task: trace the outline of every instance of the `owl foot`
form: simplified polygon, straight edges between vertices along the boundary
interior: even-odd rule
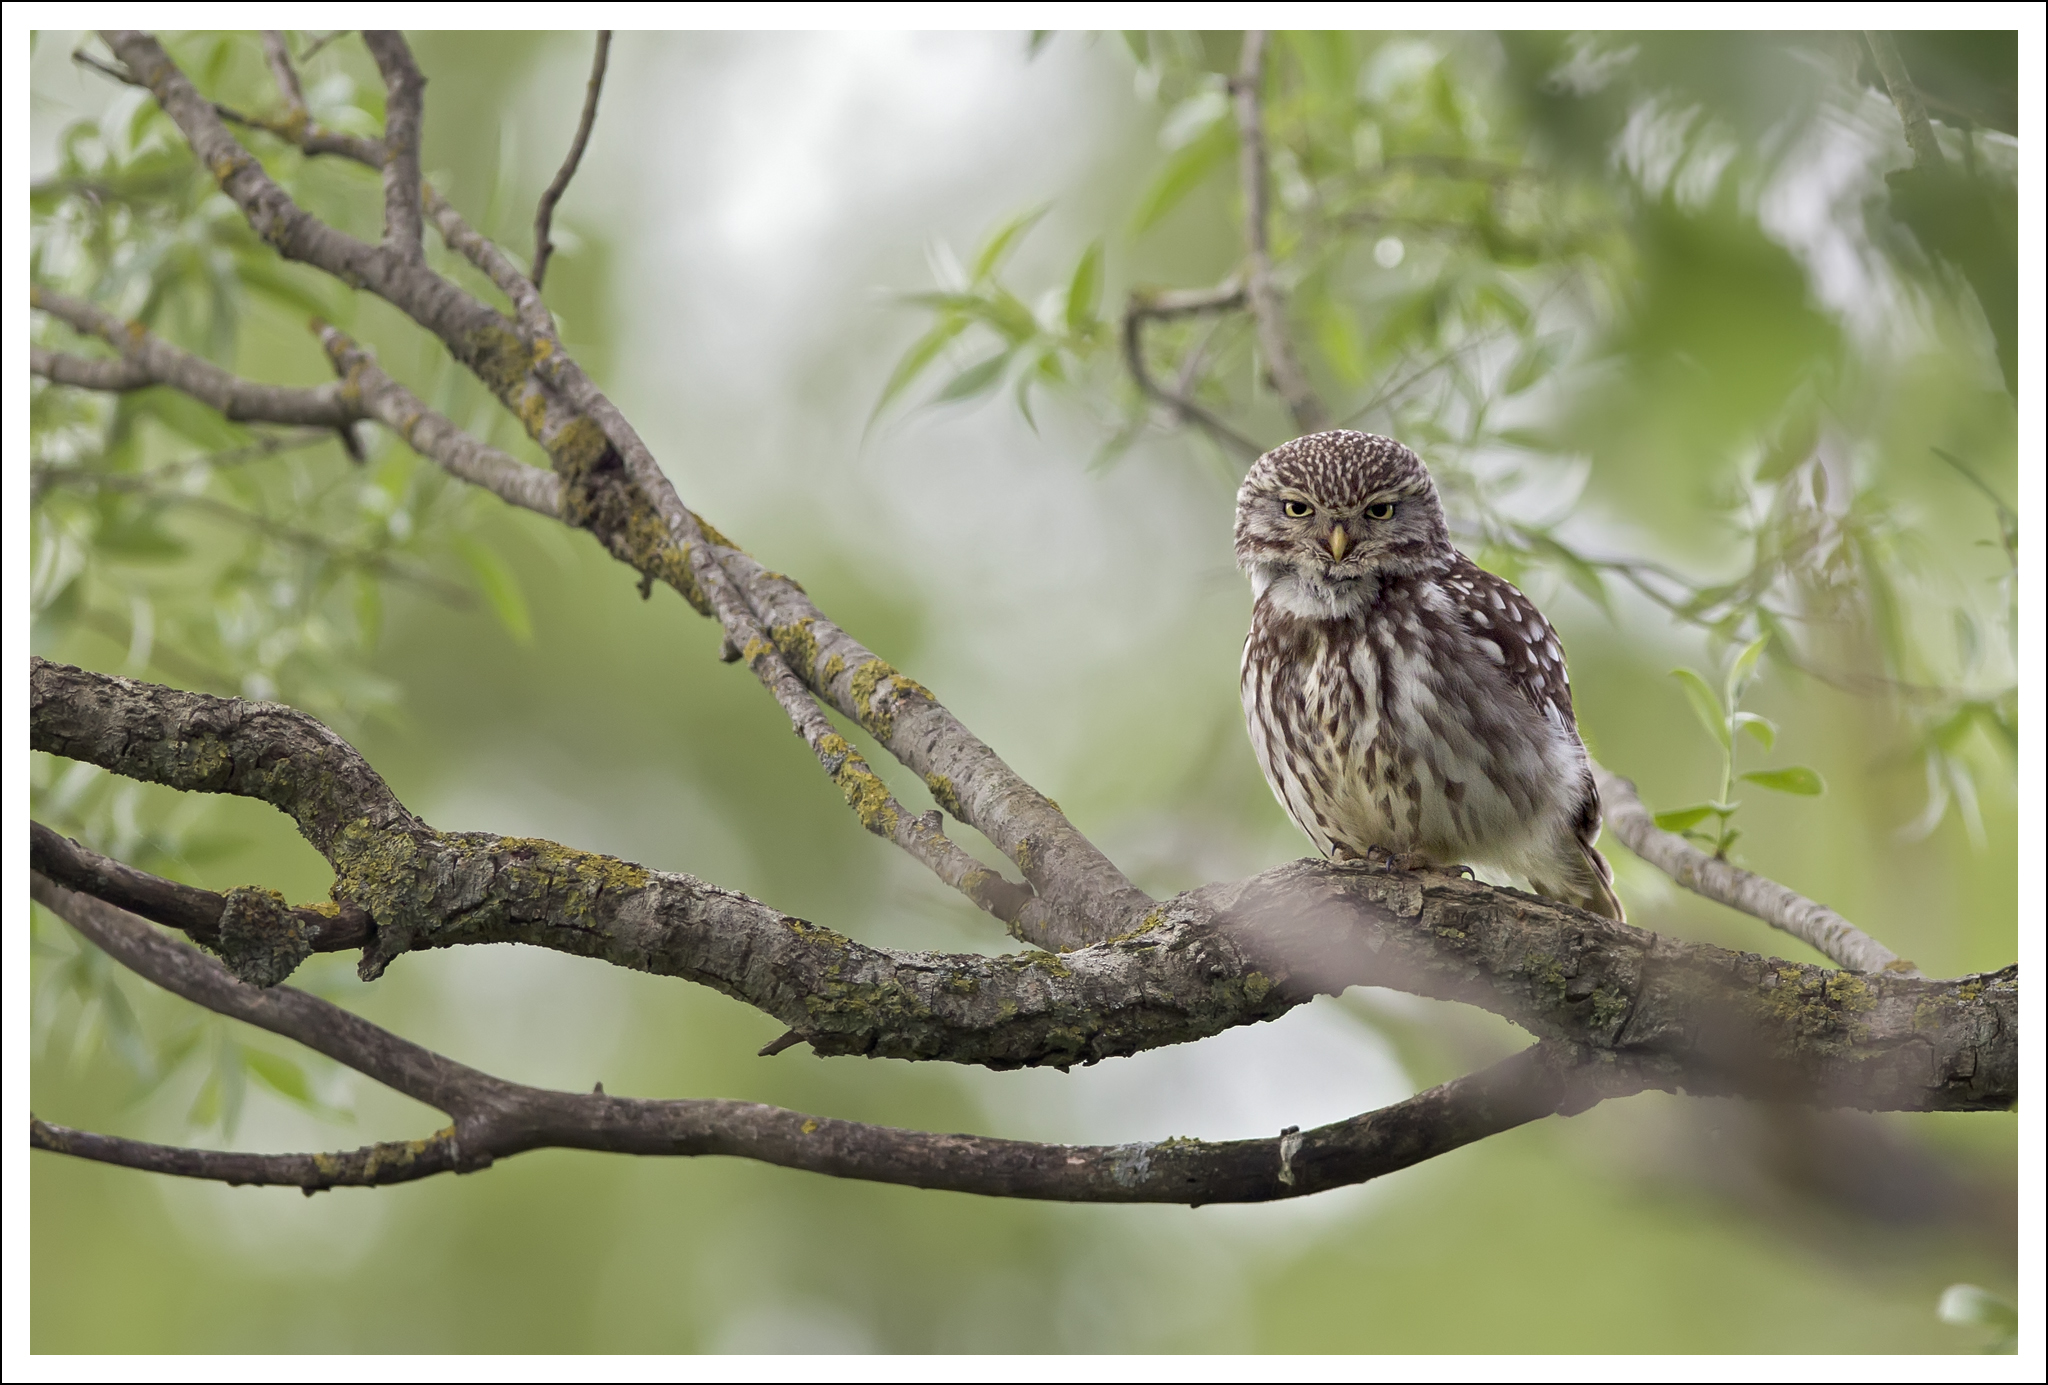
[[[1368,847],[1362,856],[1354,855],[1344,848],[1336,848],[1332,854],[1333,860],[1362,866],[1367,869],[1379,872],[1397,871],[1407,873],[1440,869],[1428,856],[1417,852],[1391,852],[1384,848],[1376,845]]]

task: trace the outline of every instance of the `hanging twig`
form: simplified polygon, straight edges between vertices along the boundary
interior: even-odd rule
[[[576,135],[566,158],[538,204],[535,222],[535,248],[531,280],[536,290],[542,287],[548,261],[555,249],[549,235],[552,216],[556,205],[565,192],[580,163],[592,130],[606,70],[611,31],[599,31],[584,103]]]

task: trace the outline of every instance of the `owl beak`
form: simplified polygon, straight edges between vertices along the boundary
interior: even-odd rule
[[[1333,527],[1329,536],[1328,545],[1333,561],[1341,561],[1349,545],[1348,531],[1340,524]]]

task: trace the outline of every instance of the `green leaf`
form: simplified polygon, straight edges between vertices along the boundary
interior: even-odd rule
[[[1229,121],[1218,120],[1199,136],[1170,156],[1160,173],[1141,199],[1133,218],[1132,234],[1140,234],[1156,224],[1233,153],[1237,144],[1234,127]]]
[[[1763,650],[1771,638],[1768,633],[1756,638],[1739,653],[1730,669],[1725,685],[1725,702],[1731,709],[1738,702],[1742,691]]]
[[[281,1056],[257,1050],[245,1050],[244,1057],[248,1070],[266,1085],[292,1101],[305,1105],[317,1105],[304,1071],[296,1064]]]
[[[905,351],[892,372],[870,416],[870,425],[896,397],[912,384],[946,345],[969,325],[970,319],[958,316],[943,319]]]
[[[1825,792],[1825,783],[1816,771],[1805,767],[1789,767],[1780,769],[1751,771],[1740,774],[1738,778],[1778,792],[1807,796],[1818,796]]]
[[[1069,286],[1065,308],[1065,320],[1069,334],[1080,335],[1095,324],[1101,294],[1103,242],[1099,238],[1087,248],[1076,267]]]
[[[471,535],[459,535],[452,545],[474,575],[479,590],[513,639],[521,644],[531,643],[533,635],[531,620],[515,574],[497,553]]]
[[[1032,373],[1028,371],[1019,375],[1016,384],[1014,397],[1017,406],[1027,424],[1036,435],[1038,429],[1031,409],[1030,392],[1034,377]]]
[[[1671,676],[1679,679],[1686,693],[1688,701],[1702,725],[1706,727],[1725,752],[1733,747],[1727,719],[1711,688],[1699,674],[1687,667],[1671,670]]]
[[[1020,214],[1004,225],[985,243],[972,269],[972,280],[976,283],[985,282],[995,273],[1027,232],[1050,211],[1052,205],[1048,203]]]
[[[935,398],[936,403],[953,402],[973,398],[992,390],[999,384],[1004,370],[1013,355],[1013,351],[1005,350],[968,368],[955,376]]]
[[[1656,825],[1667,832],[1681,833],[1696,825],[1715,813],[1713,805],[1701,804],[1686,808],[1657,813],[1654,818]]]
[[[1777,730],[1775,724],[1765,717],[1749,712],[1737,712],[1734,718],[1738,730],[1746,731],[1768,751],[1774,747]]]

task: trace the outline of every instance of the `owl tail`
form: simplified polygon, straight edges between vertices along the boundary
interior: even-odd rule
[[[1613,887],[1611,867],[1598,850],[1589,844],[1580,843],[1581,858],[1568,872],[1565,879],[1554,884],[1531,881],[1536,892],[1565,902],[1589,912],[1621,922],[1626,922],[1624,909]]]

